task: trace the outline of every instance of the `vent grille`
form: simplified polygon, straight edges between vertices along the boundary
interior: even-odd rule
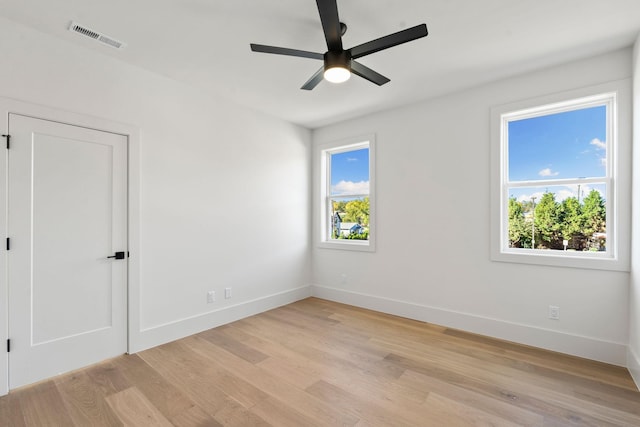
[[[68,30],[80,34],[117,49],[125,48],[126,44],[106,35],[81,25],[75,22],[71,22]]]

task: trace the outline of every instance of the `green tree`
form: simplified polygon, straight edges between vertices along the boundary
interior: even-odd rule
[[[584,223],[584,218],[582,214],[582,208],[579,201],[576,197],[570,197],[562,201],[559,211],[560,215],[560,231],[563,238],[569,241],[569,247],[573,249],[582,249],[584,237],[583,231]]]
[[[332,203],[333,211],[335,212],[344,213],[345,211],[347,202],[345,201],[335,201],[335,199]]]
[[[509,212],[509,247],[524,248],[531,246],[531,228],[525,221],[523,204],[514,197],[510,197],[508,206]]]
[[[346,203],[345,210],[346,215],[342,218],[344,222],[355,222],[361,225],[365,226],[369,226],[369,210],[370,204],[369,197],[364,197],[366,198],[360,199],[352,200]]]
[[[555,194],[547,192],[542,197],[540,201],[535,208],[535,217],[536,245],[552,249],[562,249],[562,241],[559,204],[555,200]]]
[[[606,209],[604,200],[599,192],[592,189],[583,202],[582,213],[584,224],[584,234],[588,237],[592,236],[595,233],[606,231]]]

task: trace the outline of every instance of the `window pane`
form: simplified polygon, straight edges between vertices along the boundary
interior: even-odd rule
[[[515,188],[509,188],[508,213],[509,248],[532,248],[532,242],[536,249],[549,250],[593,251],[606,251],[606,184],[580,184],[582,185]]]
[[[331,179],[330,194],[334,196],[353,194],[369,194],[369,148],[362,149],[330,154],[330,163],[331,167],[330,174]]]
[[[329,199],[331,213],[330,217],[331,223],[331,233],[330,238],[334,239],[369,240],[369,215],[370,209],[369,197],[357,198],[335,197]]]
[[[593,177],[606,177],[606,145],[607,127],[606,106],[598,106],[508,122],[508,174],[511,181],[558,179]]]

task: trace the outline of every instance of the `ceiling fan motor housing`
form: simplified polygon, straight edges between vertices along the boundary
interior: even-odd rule
[[[324,69],[325,71],[332,68],[337,67],[346,69],[351,71],[351,57],[347,51],[341,50],[343,51],[327,51],[324,55]]]

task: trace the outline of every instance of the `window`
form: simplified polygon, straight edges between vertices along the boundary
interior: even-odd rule
[[[333,248],[371,251],[374,247],[373,243],[375,235],[373,227],[374,222],[373,185],[373,137],[321,145],[319,150],[321,177],[321,205],[320,246]]]
[[[622,142],[618,130],[618,91],[610,91],[554,102],[510,108],[493,109],[493,120],[498,122],[499,148],[499,183],[497,199],[499,224],[493,230],[499,240],[494,246],[493,259],[588,268],[624,269],[620,256],[627,244],[618,242],[620,227],[627,229],[625,214],[620,215],[620,210],[628,210],[628,202],[621,200],[621,188],[628,188],[627,166],[620,165],[619,147]]]

